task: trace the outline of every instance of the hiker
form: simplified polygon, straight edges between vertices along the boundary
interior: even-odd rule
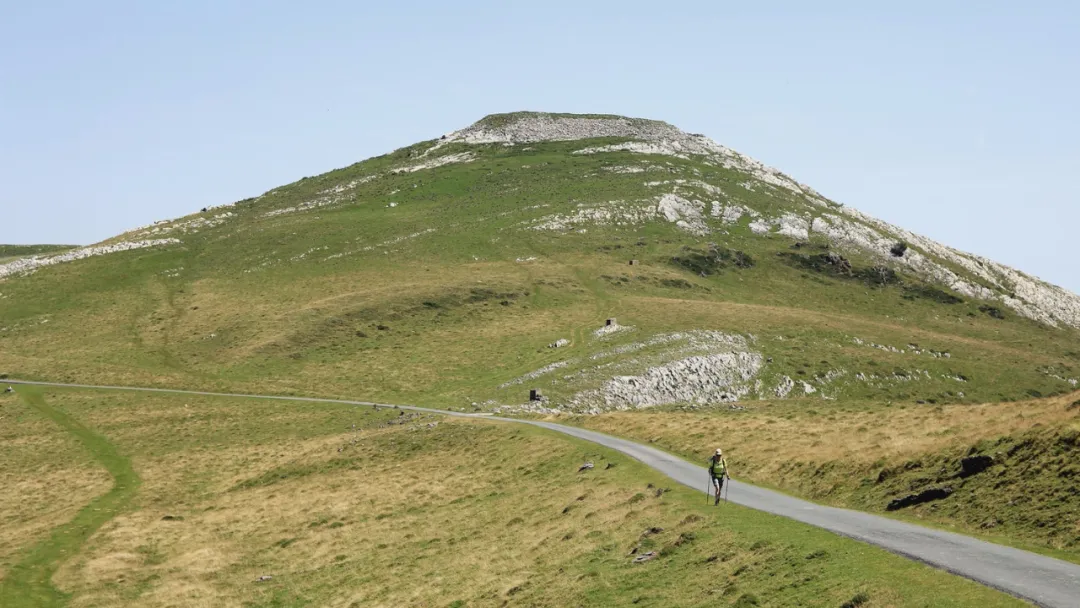
[[[725,476],[728,477],[726,461],[723,456],[722,449],[718,448],[709,461],[709,471],[716,493],[716,498],[715,505],[719,504]]]

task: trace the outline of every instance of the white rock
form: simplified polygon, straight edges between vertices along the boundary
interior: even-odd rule
[[[135,241],[128,241],[107,245],[93,246],[70,250],[56,255],[34,256],[19,259],[0,265],[0,280],[11,276],[29,274],[42,267],[84,259],[90,257],[126,251],[181,243],[178,239],[172,238]]]
[[[600,389],[575,396],[574,403],[580,403],[595,400],[601,402],[608,409],[623,409],[649,407],[665,404],[683,402],[701,404],[736,401],[751,390],[751,382],[764,362],[760,354],[749,352],[731,352],[691,357],[647,370],[644,374],[636,376],[616,376]]]
[[[660,214],[670,222],[674,223],[681,229],[697,236],[706,236],[709,232],[703,218],[705,207],[703,202],[696,200],[691,201],[680,197],[674,194],[663,194],[658,202],[657,207]]]
[[[787,397],[795,387],[795,382],[789,376],[782,376],[777,386],[774,391],[777,397],[782,399]]]
[[[414,172],[438,167],[450,164],[470,162],[475,159],[475,155],[470,152],[465,152],[461,153],[451,154],[436,157],[430,160],[405,166],[398,167],[391,172]]]
[[[565,367],[575,362],[571,360],[556,362],[524,375],[504,383],[499,386],[501,390],[515,385],[519,385],[529,380],[532,380],[561,368]]]

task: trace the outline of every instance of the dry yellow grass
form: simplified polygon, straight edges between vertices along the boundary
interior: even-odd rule
[[[1062,551],[1061,557],[1080,561],[1080,510],[1068,483],[1079,471],[1070,455],[1080,436],[1080,392],[1053,398],[1017,402],[974,405],[909,405],[821,408],[813,400],[782,404],[752,403],[747,411],[613,413],[588,417],[551,417],[601,431],[646,441],[703,463],[717,446],[723,447],[734,477],[788,491],[834,505],[882,511],[890,500],[936,486],[949,486],[959,491],[948,500],[903,511],[902,515],[1038,550]],[[959,477],[962,457],[978,453],[993,458],[994,468],[969,479]]]
[[[962,606],[1014,606],[1016,601],[974,584],[830,534],[730,505],[723,513],[702,503],[700,494],[677,487],[661,494],[670,482],[615,454],[540,430],[481,420],[454,420],[328,405],[103,392],[56,391],[45,395],[52,405],[85,422],[128,452],[142,482],[132,503],[108,522],[63,564],[52,581],[71,596],[72,607],[153,606],[447,606],[460,599],[468,606],[665,605],[713,605],[755,596],[764,605],[836,606],[859,593],[868,593],[876,606],[916,606],[944,596]],[[633,565],[632,549],[662,554],[648,565]],[[577,465],[587,460],[597,463],[594,470],[579,474]]]
[[[94,497],[107,491],[112,481],[107,472],[95,465],[77,441],[49,422],[36,415],[27,405],[13,396],[0,396],[0,489],[0,554],[0,578],[23,550],[46,537],[53,528],[69,520]]]
[[[788,470],[791,463],[800,461],[873,463],[885,460],[893,462],[955,446],[966,446],[987,438],[1021,432],[1042,426],[1054,426],[1076,422],[1077,414],[1065,407],[1080,398],[1080,393],[1052,398],[1017,402],[972,405],[900,406],[862,410],[825,410],[806,402],[796,405],[750,404],[751,412],[728,415],[711,413],[627,412],[575,418],[576,422],[600,431],[646,440],[661,441],[685,454],[692,454],[705,461],[717,445],[723,446],[735,463],[742,457],[754,460],[759,474]]]

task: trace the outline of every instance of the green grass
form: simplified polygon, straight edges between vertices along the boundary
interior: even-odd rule
[[[762,605],[837,606],[860,595],[889,606],[1018,606],[1022,603],[990,589],[830,533],[734,505],[706,506],[700,493],[682,487],[615,452],[538,429],[480,420],[452,420],[328,404],[298,404],[225,398],[51,389],[27,395],[62,416],[63,428],[108,442],[126,454],[142,482],[126,505],[85,542],[70,546],[53,583],[79,605],[160,606],[206,602],[216,605],[399,605],[408,604],[492,606],[508,601],[518,605],[705,605],[747,603],[752,596]],[[579,463],[588,460],[599,464],[592,472],[577,473]],[[654,551],[657,559],[634,565],[634,556]]]
[[[707,328],[758,334],[774,375],[811,375],[842,367],[853,373],[927,370],[934,377],[906,386],[847,385],[835,397],[974,402],[1025,397],[1032,390],[1048,395],[1070,387],[1040,370],[1053,368],[1066,375],[1080,368],[1074,333],[1046,328],[1009,314],[1003,322],[985,315],[974,300],[950,305],[919,296],[922,282],[904,276],[907,285],[880,288],[795,267],[776,254],[790,252],[790,239],[758,237],[742,225],[709,237],[756,260],[753,268],[726,267],[705,278],[671,261],[690,247],[703,252],[708,244],[660,222],[633,228],[592,228],[586,233],[557,234],[525,229],[522,224],[553,213],[572,213],[578,201],[635,200],[656,195],[643,181],[667,176],[608,174],[604,166],[642,162],[632,155],[567,156],[582,143],[572,142],[510,148],[483,147],[480,160],[411,174],[387,175],[356,187],[353,197],[338,205],[266,218],[265,213],[318,198],[321,190],[407,162],[423,145],[290,185],[232,209],[237,217],[218,227],[183,236],[184,245],[111,255],[43,269],[31,276],[6,282],[0,302],[0,335],[10,347],[0,357],[2,371],[41,378],[115,380],[160,386],[252,389],[272,383],[275,392],[308,391],[315,385],[334,392],[458,407],[489,400],[518,402],[522,392],[498,390],[499,384],[565,356],[589,355],[601,347],[578,339],[573,351],[551,352],[544,347],[559,337],[584,336],[610,315],[637,326],[637,336],[684,329]],[[923,361],[851,346],[851,336],[903,347],[910,341],[955,355],[950,360]],[[680,171],[700,170],[703,178],[734,189],[745,175],[689,161]],[[765,210],[791,204],[786,198],[743,190],[737,195]],[[945,374],[961,374],[973,380],[961,390]],[[475,299],[476,289],[517,297]],[[631,256],[643,263],[635,268],[625,264]],[[851,256],[857,268],[872,264]]]
[[[121,454],[108,440],[69,416],[63,410],[49,406],[40,390],[20,386],[19,395],[39,413],[78,439],[86,448],[98,464],[106,469],[114,481],[113,488],[105,494],[94,499],[69,522],[53,530],[49,537],[27,549],[25,556],[10,568],[0,583],[0,604],[7,607],[34,606],[62,606],[70,598],[52,586],[51,579],[61,563],[79,552],[88,538],[125,507],[138,490],[140,479],[132,468],[130,460]]]
[[[769,361],[760,375],[766,395],[783,376],[819,384],[818,393],[790,400],[785,407],[815,412],[821,420],[860,419],[834,446],[862,445],[869,463],[893,456],[886,441],[858,442],[888,429],[872,415],[890,408],[917,416],[935,406],[968,407],[987,402],[1022,403],[1033,395],[1059,396],[1074,390],[1067,380],[1080,376],[1080,332],[1030,322],[997,303],[971,299],[902,271],[879,285],[875,259],[845,250],[851,273],[822,264],[823,242],[753,234],[746,219],[729,227],[709,218],[712,235],[694,237],[662,219],[633,225],[578,225],[568,231],[535,230],[536,222],[616,200],[623,209],[671,190],[646,184],[667,179],[702,180],[724,190],[722,198],[692,185],[680,185],[680,194],[709,203],[718,197],[774,216],[789,212],[817,216],[837,209],[755,181],[740,171],[692,159],[630,154],[575,155],[575,149],[621,141],[608,139],[509,146],[446,144],[437,153],[473,153],[473,160],[410,173],[401,169],[428,160],[433,140],[296,182],[225,208],[195,213],[174,223],[221,222],[197,231],[125,235],[126,240],[176,236],[182,243],[107,255],[44,268],[0,282],[0,375],[50,381],[366,399],[470,410],[523,404],[530,388],[539,388],[558,406],[618,375],[634,375],[679,355],[662,346],[634,346],[662,334],[709,329],[753,337],[751,347]],[[256,420],[215,427],[210,419],[167,408],[170,427],[123,405],[106,408],[67,395],[62,409],[128,452],[177,467],[191,499],[267,490],[276,485],[266,471],[309,477],[356,474],[349,460],[307,459],[268,465],[259,474],[226,479],[184,460],[237,443],[269,452],[274,442],[303,443],[325,436],[335,415],[317,407],[299,428],[294,412],[271,408],[297,431]],[[1032,490],[1048,511],[1013,510],[992,533],[1068,551],[1067,525],[1047,523],[1063,512],[1073,474],[1067,463],[1040,460],[1043,472],[1007,480],[1017,496]],[[913,477],[853,489],[851,480],[879,474],[836,467],[834,475],[814,475],[806,463],[781,475],[766,471],[777,457],[760,455],[758,481],[828,501],[875,510]],[[3,463],[14,473],[50,462],[42,444],[21,443]],[[1007,434],[990,424],[931,454],[948,454]],[[970,511],[944,509],[924,516],[937,525],[980,526]],[[55,522],[27,516],[16,504],[1,503],[26,536]],[[610,316],[635,329],[600,341],[591,334]],[[87,482],[65,499],[64,516],[98,486]],[[57,460],[41,475],[86,478]],[[738,421],[729,432],[769,440],[769,428],[748,429]],[[566,364],[556,371],[514,384],[505,384],[556,362]],[[151,556],[162,549],[138,545],[126,553]],[[516,119],[514,114],[487,118],[494,127]],[[75,463],[77,448],[64,444],[65,462]],[[629,165],[648,168],[638,174],[610,170]],[[961,276],[977,282],[966,269],[944,264]],[[572,341],[566,348],[547,348],[559,338]],[[288,604],[287,593],[265,601]],[[282,533],[265,544],[297,536]]]

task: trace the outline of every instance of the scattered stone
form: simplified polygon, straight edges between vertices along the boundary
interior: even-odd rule
[[[562,348],[567,346],[570,344],[570,340],[562,338],[564,339],[558,339],[555,343],[549,344],[548,348]]]
[[[21,258],[5,264],[0,264],[0,279],[15,275],[23,275],[32,273],[41,267],[78,260],[90,257],[132,250],[175,244],[180,244],[180,240],[173,238],[120,242],[110,245],[94,246],[70,250],[56,255],[36,256]]]
[[[581,471],[589,470],[594,468],[594,464],[591,462],[586,462],[579,467],[578,472],[583,472]]]
[[[593,332],[596,337],[600,338],[619,332],[632,330],[632,327],[624,326],[618,324],[616,319],[612,318],[613,319],[607,319],[604,326],[598,329]]]
[[[618,465],[615,464],[617,463],[608,462],[605,467],[605,470],[613,468]]]
[[[273,579],[273,577],[269,575],[264,575],[257,578],[255,582],[265,582],[269,581]]]
[[[685,403],[702,405],[737,401],[752,390],[751,382],[763,364],[763,358],[759,353],[730,351],[714,354],[693,356],[649,369],[639,376],[615,376],[599,389],[582,392],[575,396],[570,405],[602,403],[606,408],[623,410],[649,407],[671,403]]]
[[[886,511],[893,511],[933,501],[944,499],[950,496],[955,491],[950,487],[932,488],[919,493],[906,496],[902,498],[891,501],[886,507]]]
[[[660,527],[650,527],[644,531],[640,536],[645,537],[662,533],[664,529]]]
[[[516,385],[522,384],[528,380],[532,380],[556,370],[567,366],[577,361],[574,360],[568,360],[564,361],[559,361],[548,365],[529,373],[499,385],[500,390]]]
[[[162,521],[183,521],[184,517],[182,516],[166,515],[162,517]]]

